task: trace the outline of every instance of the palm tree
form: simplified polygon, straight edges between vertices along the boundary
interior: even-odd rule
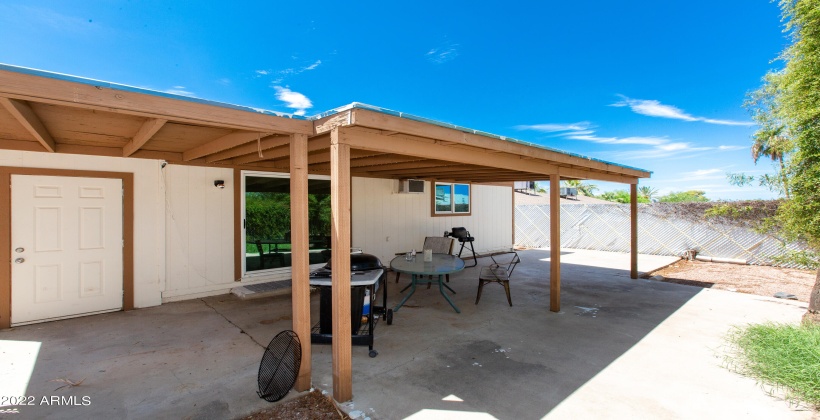
[[[758,131],[753,137],[754,142],[751,148],[751,152],[755,165],[761,157],[766,157],[779,164],[780,168],[779,176],[786,199],[789,199],[789,192],[785,177],[785,157],[794,148],[792,143],[788,136],[783,133],[784,127],[781,126],[770,129]]]
[[[582,194],[589,197],[594,197],[594,191],[598,189],[597,185],[583,183],[581,180],[564,180],[564,186],[577,188],[577,190]]]
[[[638,191],[639,195],[645,198],[651,202],[654,197],[658,195],[658,190],[649,186],[641,186]]]

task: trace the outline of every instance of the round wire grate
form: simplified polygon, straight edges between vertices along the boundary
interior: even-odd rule
[[[293,386],[298,376],[301,362],[301,346],[300,341],[296,333],[290,330],[286,330],[277,334],[271,341],[265,351],[261,361],[258,376],[258,395],[267,401],[274,402],[283,398]]]

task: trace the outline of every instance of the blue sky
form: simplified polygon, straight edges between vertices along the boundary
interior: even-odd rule
[[[773,169],[767,160],[754,165],[748,152],[754,127],[742,104],[746,93],[759,86],[762,75],[781,64],[772,61],[789,42],[782,32],[778,6],[766,0],[685,1],[461,2],[265,2],[71,1],[3,0],[0,5],[0,62],[271,110],[310,115],[356,101],[366,103],[653,171],[652,178],[641,182],[664,192],[703,189],[711,199],[768,198],[774,196],[763,188],[729,186],[725,179],[726,172],[764,173]],[[622,189],[623,185],[593,182],[603,190]]]

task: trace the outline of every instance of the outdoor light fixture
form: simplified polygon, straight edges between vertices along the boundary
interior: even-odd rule
[[[218,188],[223,189],[225,188],[225,181],[223,180],[215,180],[214,182],[214,186]]]

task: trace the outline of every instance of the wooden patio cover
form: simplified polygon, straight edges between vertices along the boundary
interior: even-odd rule
[[[550,179],[551,209],[550,310],[560,310],[560,228],[559,183],[561,179],[591,179],[629,184],[632,198],[632,278],[637,278],[637,180],[651,176],[647,171],[596,160],[461,128],[415,118],[356,103],[336,110],[321,118],[305,119],[275,113],[0,64],[0,149],[164,160],[168,163],[290,173],[293,253],[292,281],[293,329],[303,339],[302,366],[296,389],[309,390],[311,369],[308,243],[307,174],[331,175],[332,249],[350,249],[350,176],[396,179],[409,178],[456,182],[489,183]],[[352,398],[351,335],[337,332],[349,330],[351,312],[342,310],[350,305],[350,260],[345,252],[333,252],[333,396],[339,402]],[[237,237],[236,254],[238,259],[241,248]],[[8,245],[8,238],[1,238],[0,246]]]

